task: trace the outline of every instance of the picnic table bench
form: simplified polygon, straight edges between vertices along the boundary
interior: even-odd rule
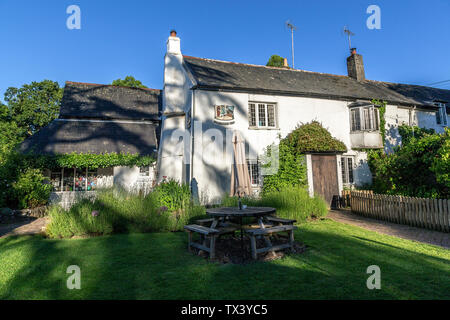
[[[189,252],[192,246],[209,253],[210,259],[214,259],[215,255],[215,244],[218,237],[225,234],[233,234],[236,230],[240,229],[241,233],[241,245],[242,247],[243,236],[244,232],[249,235],[251,241],[252,255],[253,259],[257,259],[257,253],[272,252],[287,248],[293,248],[294,236],[293,231],[297,228],[293,225],[297,220],[280,218],[270,215],[275,213],[275,208],[257,207],[250,207],[240,210],[237,208],[228,207],[226,208],[218,208],[208,209],[207,214],[213,218],[200,219],[195,222],[198,224],[187,225],[183,228],[189,233],[188,240]],[[288,243],[273,246],[269,237],[285,232],[287,233]],[[252,224],[244,227],[241,219],[245,217],[251,217],[256,218],[258,224]],[[256,238],[264,238],[266,245],[264,248],[256,248]],[[192,233],[199,233],[201,238],[201,243],[194,242],[192,239]],[[232,222],[233,219],[238,219],[239,223]],[[209,248],[207,245],[209,239]]]

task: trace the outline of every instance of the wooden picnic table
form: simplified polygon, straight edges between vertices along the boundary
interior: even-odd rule
[[[297,220],[279,218],[271,215],[276,213],[276,208],[266,207],[247,207],[240,209],[237,207],[219,207],[205,210],[207,214],[213,218],[197,220],[197,224],[187,225],[183,227],[188,233],[188,248],[195,247],[210,253],[210,258],[214,260],[215,254],[215,242],[216,238],[228,233],[233,233],[240,228],[241,238],[241,249],[243,249],[243,218],[256,218],[258,226],[249,225],[250,229],[246,230],[250,238],[251,244],[252,258],[256,260],[258,253],[262,253],[270,251],[274,254],[274,251],[289,248],[293,249],[294,239],[293,231],[297,228],[293,224]],[[287,232],[289,240],[288,243],[280,244],[273,246],[270,237],[272,236],[277,237],[276,233]],[[201,235],[201,243],[192,242],[192,233],[197,233]],[[258,249],[256,241],[257,238],[264,238],[266,246]],[[238,225],[232,218],[237,218],[239,222]],[[210,246],[207,248],[207,238],[210,242]],[[210,226],[205,226],[210,223]]]
[[[243,228],[242,219],[245,217],[253,217],[257,219],[257,223],[262,230],[266,227],[264,223],[265,221],[264,217],[268,216],[275,213],[277,209],[270,207],[248,207],[241,209],[237,207],[220,207],[218,208],[212,208],[206,210],[207,215],[211,216],[213,220],[210,228],[214,229],[218,227],[219,223],[223,222],[227,219],[237,218],[239,222],[239,226],[241,237],[241,247],[243,247]],[[266,237],[265,240],[268,246],[272,246],[270,240]]]

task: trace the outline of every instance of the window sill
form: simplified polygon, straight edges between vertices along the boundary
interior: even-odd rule
[[[277,127],[257,127],[249,126],[248,129],[251,130],[281,130]]]
[[[357,131],[350,131],[350,134],[355,134],[367,132],[365,133],[380,133],[380,130],[359,130]]]

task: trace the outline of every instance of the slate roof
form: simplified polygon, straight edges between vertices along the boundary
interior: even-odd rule
[[[159,128],[158,124],[148,123],[136,123],[124,121],[96,121],[56,119],[47,126],[43,128],[32,136],[26,139],[20,146],[20,151],[24,153],[43,154],[63,154],[75,152],[80,153],[92,153],[97,154],[114,152],[156,156],[158,143],[157,136]]]
[[[184,63],[196,81],[196,88],[211,89],[220,89],[234,91],[276,94],[282,94],[354,101],[356,99],[366,100],[379,99],[403,105],[431,106],[432,100],[438,99],[450,102],[450,90],[438,89],[429,87],[373,81],[369,80],[363,81],[358,81],[347,76],[329,74],[282,68],[261,66],[184,56]]]
[[[66,82],[61,106],[60,115],[61,118],[83,118],[88,117],[102,119],[119,119],[150,120],[158,120],[158,113],[161,108],[161,90],[125,87],[108,85],[92,84],[72,82]]]
[[[93,153],[97,154],[114,152],[119,153],[126,153],[156,156],[160,132],[158,113],[161,107],[161,90],[124,87],[117,86],[71,82],[66,82],[59,117],[27,139],[19,146],[19,150],[24,153],[45,154],[62,154],[75,152],[80,153]]]

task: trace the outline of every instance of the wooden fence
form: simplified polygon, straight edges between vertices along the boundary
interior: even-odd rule
[[[450,232],[450,199],[434,199],[374,194],[369,192],[361,191],[350,191],[350,204],[352,212],[371,218],[383,220],[396,223],[403,224],[445,232]]]

